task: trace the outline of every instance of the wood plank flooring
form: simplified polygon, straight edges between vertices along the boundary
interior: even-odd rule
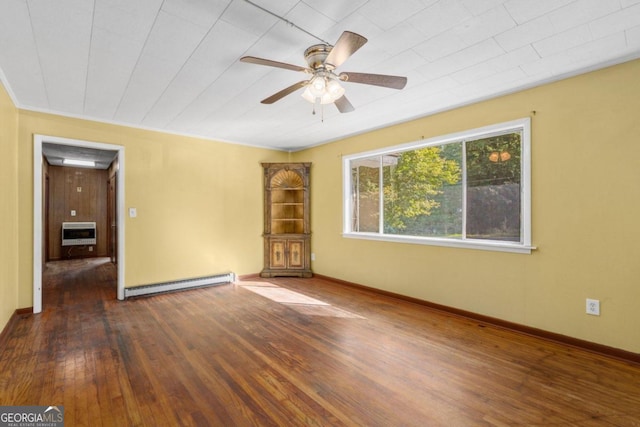
[[[516,333],[321,279],[262,279],[117,302],[115,288],[115,268],[105,259],[50,262],[45,270],[43,314],[25,315],[16,323],[0,353],[0,405],[63,405],[67,426],[554,426],[640,426],[640,366]]]

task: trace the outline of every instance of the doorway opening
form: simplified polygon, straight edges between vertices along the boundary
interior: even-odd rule
[[[106,192],[106,216],[102,233],[104,240],[108,246],[108,258],[116,264],[117,278],[116,293],[119,300],[124,300],[124,273],[125,269],[124,256],[124,221],[125,217],[124,200],[124,147],[116,145],[64,138],[42,135],[34,135],[34,204],[33,245],[33,312],[38,313],[42,311],[42,296],[43,270],[47,257],[47,252],[53,236],[51,233],[49,217],[51,208],[48,195],[51,182],[45,170],[48,164],[44,157],[44,152],[67,153],[82,154],[84,158],[96,154],[96,161],[100,160],[100,154],[106,155],[113,164],[109,169]],[[82,191],[81,185],[77,190]]]

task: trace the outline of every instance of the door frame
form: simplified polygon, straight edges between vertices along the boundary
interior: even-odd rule
[[[118,171],[117,171],[108,177],[107,184],[107,251],[111,262],[117,265],[117,244],[118,240],[117,235],[117,225],[118,227],[117,218],[117,193]]]
[[[42,277],[44,260],[43,255],[43,156],[42,148],[44,142],[59,145],[65,145],[77,147],[116,151],[119,169],[117,174],[116,203],[116,212],[118,228],[117,257],[117,300],[124,300],[125,279],[125,209],[124,205],[125,181],[125,155],[123,146],[80,140],[44,135],[34,134],[34,149],[33,162],[34,167],[33,182],[34,187],[33,212],[33,313],[40,313],[42,309]]]

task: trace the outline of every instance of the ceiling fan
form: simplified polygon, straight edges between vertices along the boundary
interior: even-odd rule
[[[305,88],[302,97],[315,104],[325,104],[334,103],[341,113],[353,111],[354,107],[344,95],[345,90],[340,83],[345,82],[359,83],[397,89],[403,89],[407,82],[407,78],[397,76],[365,73],[347,72],[338,73],[334,71],[367,42],[366,38],[358,34],[348,31],[344,31],[334,46],[326,44],[317,44],[305,49],[304,56],[309,67],[305,67],[249,56],[242,57],[239,61],[303,72],[312,76],[307,80],[302,80],[288,87],[261,101],[264,104],[271,104],[300,89]]]

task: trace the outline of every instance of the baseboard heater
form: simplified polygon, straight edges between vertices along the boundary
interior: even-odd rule
[[[145,285],[129,288],[125,288],[125,298],[129,297],[176,291],[224,284],[236,282],[236,276],[233,272],[229,273],[212,276],[190,279]]]

